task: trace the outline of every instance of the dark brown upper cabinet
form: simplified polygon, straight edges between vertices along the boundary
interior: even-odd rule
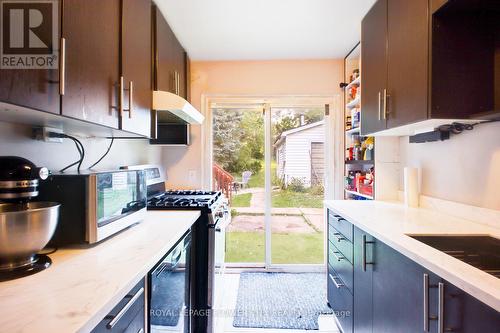
[[[409,2],[403,2],[396,0],[378,0],[362,21],[361,51],[362,81],[362,113],[361,130],[362,134],[369,134],[406,124],[427,119],[428,43],[428,0],[416,0]]]
[[[160,10],[155,6],[153,10],[154,24],[154,90],[170,92],[178,95],[189,101],[189,86],[188,82],[189,72],[189,62],[187,54],[170,27]],[[152,117],[153,139],[149,141],[151,144],[172,145],[189,145],[190,141],[190,125],[180,123],[168,112],[154,110]]]
[[[421,127],[437,126],[455,120],[469,121],[493,117],[498,114],[500,101],[498,68],[500,68],[499,48],[500,42],[500,5],[499,1],[481,0],[468,1],[464,0],[445,1],[441,0],[416,0],[409,2],[394,0],[378,0],[362,21],[361,55],[362,59],[362,116],[361,131],[364,135],[382,133],[396,135],[412,135]]]
[[[151,9],[152,5],[151,0],[109,0],[105,1],[95,0],[64,0],[63,12],[62,36],[65,40],[64,61],[65,62],[62,101],[62,115],[67,116],[149,137],[151,133],[152,73]]]
[[[178,40],[159,9],[155,7],[154,16],[155,14],[155,90],[159,90],[174,93],[184,98],[187,98],[186,81],[186,65],[187,57],[184,49]]]
[[[121,79],[123,78],[122,94],[121,96],[124,100],[122,105],[124,109],[120,118],[120,128],[132,132],[149,137],[151,134],[151,123],[152,91],[153,87],[152,80],[152,21],[151,12],[152,4],[151,0],[122,0],[122,42],[121,65]]]
[[[15,105],[56,114],[60,114],[59,76],[59,69],[8,69],[0,68],[0,102],[3,102]],[[55,37],[47,46],[55,50],[59,50],[59,40]],[[60,17],[55,17],[53,23],[57,25],[57,31],[60,27]],[[61,4],[59,1],[56,5],[59,13],[61,9]],[[0,18],[0,23],[3,24],[3,18]]]
[[[119,128],[119,105],[118,101],[120,69],[120,0],[64,0],[62,20],[62,37],[66,43],[61,55],[64,63],[63,69],[62,92],[62,114],[74,118],[115,128]]]
[[[386,120],[382,113],[382,94],[387,85],[387,50],[386,46],[387,32],[387,0],[379,0],[373,6],[363,20],[362,24],[361,41],[361,65],[362,73],[361,77],[362,97],[361,127],[362,133],[371,133],[386,129]]]

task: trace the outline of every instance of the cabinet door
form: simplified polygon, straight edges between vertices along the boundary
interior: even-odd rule
[[[145,332],[145,308],[146,304],[145,283],[145,279],[142,279],[137,285],[132,288],[129,292],[97,325],[90,333],[136,333],[141,331]]]
[[[60,110],[59,79],[59,69],[0,69],[0,102],[3,102],[43,111],[59,114]],[[48,45],[55,49],[59,49],[59,40],[54,40],[52,45]],[[55,23],[60,24],[59,17],[54,17]],[[58,13],[60,14],[61,7],[58,1]],[[0,23],[3,24],[3,18],[0,18]]]
[[[386,128],[386,121],[383,116],[382,111],[382,95],[386,87],[387,67],[386,51],[387,31],[387,0],[379,0],[373,6],[364,18],[362,22],[361,45],[361,106],[362,110],[361,115],[361,134],[367,134],[382,130]]]
[[[387,115],[387,129],[427,119],[428,111],[428,82],[429,68],[428,64],[429,50],[429,25],[428,0],[414,0],[410,1],[388,0],[387,51],[387,87],[383,104],[387,106],[384,111]]]
[[[176,91],[175,77],[177,57],[176,52],[176,38],[162,14],[158,8],[156,8],[155,13],[156,18],[155,37],[156,46],[155,55],[155,89],[175,93]]]
[[[449,0],[430,0],[431,6],[431,13],[433,14],[441,8],[448,3]]]
[[[426,271],[420,266],[378,240],[376,240],[373,246],[373,323],[373,332],[424,332],[424,326],[425,312],[424,306],[425,292],[424,287],[423,278]],[[436,283],[435,278],[429,274],[429,286]],[[436,309],[433,301],[429,298],[430,302],[429,309]],[[430,291],[429,294],[435,295],[437,292]],[[435,326],[435,320],[430,324]],[[436,314],[431,312],[431,316]]]
[[[354,327],[354,332],[359,333],[372,333],[373,317],[372,319],[373,307],[372,276],[373,272],[372,259],[374,241],[373,237],[365,232],[355,227],[354,230],[354,303],[353,307]]]
[[[122,65],[122,75],[124,79],[125,90],[124,97],[124,108],[130,111],[124,112],[120,118],[121,119],[120,128],[132,132],[149,137],[151,133],[152,82],[152,56],[151,21],[151,11],[152,5],[151,0],[122,0],[122,53],[121,57]],[[132,92],[129,90],[132,85]],[[132,106],[129,104],[132,99]]]
[[[71,117],[111,127],[118,128],[118,105],[117,101],[119,70],[120,22],[120,0],[84,0],[65,0],[63,8],[62,37],[66,39],[65,73],[65,92],[62,98],[62,114]]]
[[[444,300],[442,300],[444,309],[443,328],[445,332],[459,332],[466,333],[470,332],[493,333],[499,332],[500,324],[500,313],[448,282],[444,280]]]

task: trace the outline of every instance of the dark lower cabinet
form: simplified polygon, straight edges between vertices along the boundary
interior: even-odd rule
[[[442,299],[443,313],[443,332],[454,332],[473,333],[477,332],[486,333],[492,333],[499,332],[500,328],[500,313],[491,308],[447,281],[442,281],[444,289],[444,294]]]
[[[436,323],[427,319],[437,315],[436,298],[437,290],[424,287],[425,283],[431,286],[436,285],[438,278],[411,260],[380,241],[376,239],[373,248],[373,332],[427,332],[424,328],[426,320],[431,327],[427,331],[436,332],[434,328]],[[428,308],[424,306],[425,302],[429,304]],[[425,278],[428,282],[424,283]]]
[[[328,272],[328,279],[327,288],[328,302],[334,313],[340,325],[341,325],[342,333],[353,333],[353,295],[349,289],[345,285],[333,268],[329,265]]]
[[[110,312],[90,333],[145,333],[145,282],[143,278]]]
[[[65,0],[63,4],[62,27],[62,36],[65,40],[64,73],[64,82],[59,83],[64,86],[64,93],[62,97],[62,115],[114,128],[118,128],[118,107],[120,43],[120,0]]]
[[[373,272],[372,258],[373,250],[373,237],[354,226],[354,286],[355,290],[353,307],[354,325],[354,332],[359,333],[369,333],[373,332],[373,294],[372,290]]]
[[[352,287],[348,288],[335,266],[338,254],[333,255],[333,251],[339,251],[332,243],[336,235],[329,231],[328,286],[328,302],[335,312],[348,309],[351,313],[350,317],[337,316],[343,332],[366,333],[397,333],[406,332],[441,333],[448,332],[471,333],[490,333],[499,332],[500,324],[500,313],[415,262],[357,227],[353,227],[353,280]],[[328,215],[344,223],[350,223],[329,209]]]

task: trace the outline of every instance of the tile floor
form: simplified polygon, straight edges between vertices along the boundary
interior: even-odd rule
[[[239,274],[228,273],[224,275],[224,284],[218,294],[220,302],[216,308],[224,314],[229,314],[225,315],[217,316],[215,324],[216,329],[216,333],[285,333],[310,333],[314,332],[321,333],[340,333],[336,326],[333,315],[324,315],[320,316],[319,321],[320,330],[316,331],[296,330],[274,329],[244,328],[236,328],[232,326],[234,317],[230,314],[232,309],[236,308],[237,295],[239,284]]]

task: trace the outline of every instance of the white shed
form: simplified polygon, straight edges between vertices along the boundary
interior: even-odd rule
[[[324,121],[320,121],[283,132],[277,141],[274,146],[276,155],[277,167],[277,175],[287,186],[293,178],[300,179],[306,188],[316,184],[323,184],[324,174],[324,154],[325,126]]]

